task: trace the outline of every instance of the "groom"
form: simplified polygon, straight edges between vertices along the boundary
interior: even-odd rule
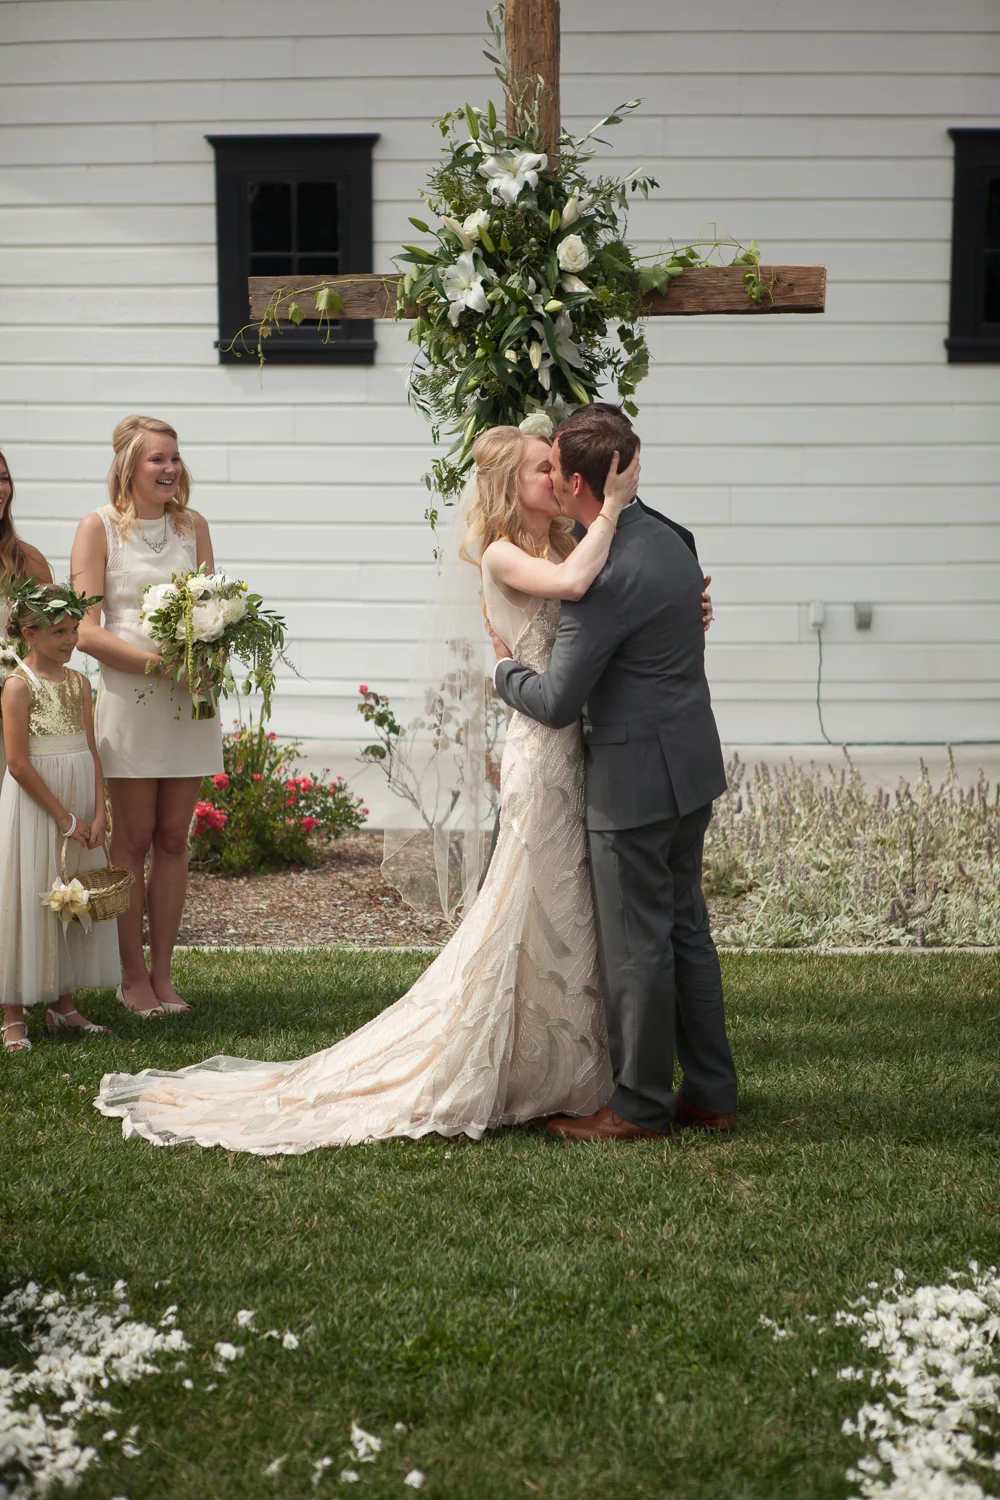
[[[701,886],[703,842],[715,799],[726,787],[724,764],[704,668],[702,573],[693,551],[693,538],[636,500],[622,512],[607,565],[581,601],[562,604],[558,634],[545,673],[519,665],[496,636],[496,690],[507,704],[543,724],[561,728],[582,715],[585,760],[586,814],[598,944],[615,1091],[609,1105],[584,1119],[553,1118],[546,1128],[555,1135],[587,1141],[658,1139],[684,1124],[725,1131],[736,1123],[737,1080],[726,1032],[720,969]],[[587,528],[601,509],[604,480],[616,451],[625,469],[639,445],[631,424],[618,408],[597,403],[577,410],[559,426],[552,449],[554,491],[564,512]],[[683,1071],[683,1092],[673,1093],[675,1052]]]

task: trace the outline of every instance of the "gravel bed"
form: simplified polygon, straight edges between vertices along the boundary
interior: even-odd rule
[[[419,915],[404,904],[397,892],[383,881],[380,872],[383,840],[380,832],[360,831],[346,834],[327,849],[322,864],[313,868],[236,877],[192,870],[179,940],[181,945],[310,947],[332,944],[424,946],[445,943],[453,931],[444,920]],[[740,901],[717,899],[708,902],[716,930],[741,917]]]

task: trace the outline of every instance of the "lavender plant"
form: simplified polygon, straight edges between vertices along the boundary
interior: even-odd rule
[[[737,755],[728,767],[730,789],[718,803],[706,843],[706,893],[749,898],[749,915],[719,933],[720,945],[734,947],[929,946],[1000,945],[1000,786],[992,789],[981,770],[973,787],[960,786],[953,759],[943,783],[935,789],[924,762],[916,785],[901,780],[895,792],[866,790],[860,773],[846,752],[842,770],[792,763],[776,770],[758,763],[749,774]]]

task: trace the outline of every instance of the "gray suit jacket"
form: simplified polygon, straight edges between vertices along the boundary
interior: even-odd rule
[[[704,578],[690,543],[663,517],[638,503],[623,511],[607,564],[582,600],[562,603],[558,633],[546,671],[540,674],[513,661],[500,662],[496,675],[497,692],[510,706],[544,724],[561,728],[583,714],[587,827],[595,831],[633,828],[688,814],[722,794],[726,786],[723,758],[705,673],[701,599]]]

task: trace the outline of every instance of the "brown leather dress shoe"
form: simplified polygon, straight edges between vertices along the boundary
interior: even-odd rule
[[[678,1094],[676,1101],[675,1125],[680,1128],[689,1127],[718,1132],[730,1132],[737,1126],[739,1116],[735,1113],[729,1113],[709,1111],[688,1102]]]
[[[549,1119],[546,1127],[549,1134],[560,1138],[589,1142],[650,1140],[661,1141],[667,1138],[667,1134],[636,1125],[605,1106],[593,1114],[581,1118],[561,1117],[557,1116]]]

